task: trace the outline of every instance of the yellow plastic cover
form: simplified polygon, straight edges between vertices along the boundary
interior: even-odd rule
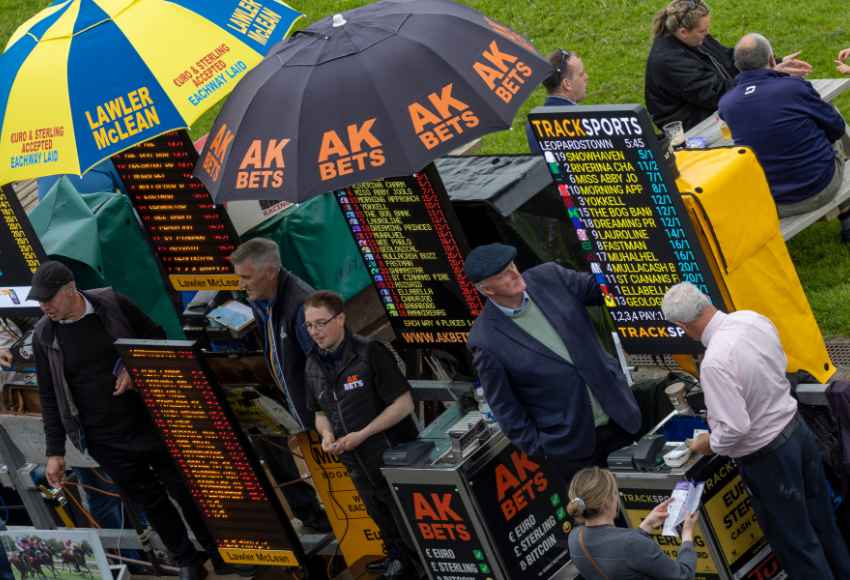
[[[824,340],[803,290],[780,230],[777,212],[763,171],[752,151],[744,146],[707,150],[685,150],[675,153],[680,176],[676,183],[706,252],[708,260],[726,301],[727,310],[753,310],[769,318],[777,327],[788,358],[788,372],[805,370],[825,384],[836,370],[829,357]]]

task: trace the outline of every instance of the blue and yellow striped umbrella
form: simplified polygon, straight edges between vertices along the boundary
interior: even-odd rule
[[[230,92],[247,71],[259,63],[271,47],[287,35],[301,14],[279,0],[56,0],[16,30],[0,59],[0,184],[54,174],[82,174],[95,165],[118,152],[170,130],[191,125],[199,116]]]

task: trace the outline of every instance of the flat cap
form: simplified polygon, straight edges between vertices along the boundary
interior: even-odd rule
[[[46,261],[40,265],[33,277],[31,288],[26,299],[41,302],[48,302],[54,297],[58,290],[68,283],[75,280],[72,271],[66,266],[60,262],[56,261]]]
[[[477,283],[504,270],[516,257],[517,251],[515,247],[499,243],[492,243],[474,248],[468,255],[464,263],[464,270],[467,276],[473,283]]]

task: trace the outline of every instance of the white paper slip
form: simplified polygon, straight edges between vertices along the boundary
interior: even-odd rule
[[[704,486],[704,483],[694,484],[688,481],[680,481],[676,485],[671,496],[671,501],[668,507],[668,515],[664,522],[662,529],[662,536],[679,537],[677,527],[683,523],[688,514],[697,511],[699,507]]]
[[[235,300],[231,300],[216,308],[207,314],[207,317],[232,330],[239,331],[247,327],[254,321],[254,317],[252,309],[248,306]]]

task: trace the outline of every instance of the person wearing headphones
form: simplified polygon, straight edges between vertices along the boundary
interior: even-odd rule
[[[638,529],[618,528],[613,524],[619,508],[619,491],[615,476],[609,470],[594,467],[582,469],[575,475],[569,487],[567,510],[570,515],[583,524],[571,530],[568,541],[570,554],[582,577],[589,580],[691,580],[695,578],[697,554],[694,548],[694,530],[697,520],[697,512],[691,513],[685,518],[681,534],[681,545],[676,561],[668,557],[650,535],[666,520],[669,498],[656,506],[641,523]]]

